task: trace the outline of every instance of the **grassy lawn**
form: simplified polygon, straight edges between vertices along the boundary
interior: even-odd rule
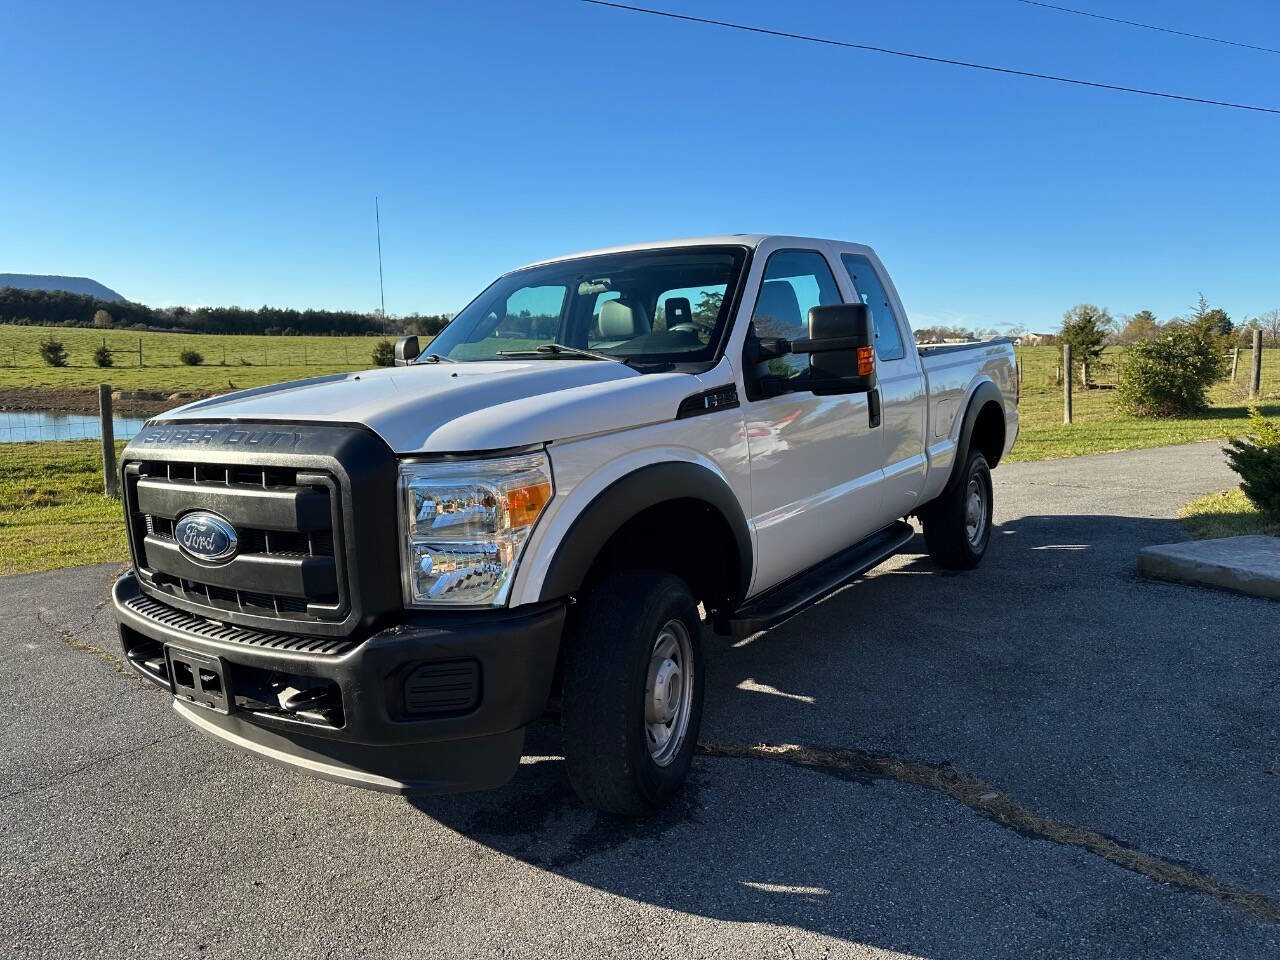
[[[56,569],[74,565],[126,560],[127,552],[121,503],[102,494],[102,466],[98,441],[63,442],[4,444],[0,458],[0,575]]]
[[[0,325],[0,388],[91,387],[103,381],[127,390],[194,391],[218,392],[370,367],[373,347],[383,337],[341,337],[184,334]],[[50,335],[62,342],[68,354],[68,366],[57,368],[46,365],[39,354],[39,342]],[[114,367],[100,369],[93,364],[93,351],[104,342],[113,350]],[[196,367],[180,363],[179,352],[192,348],[203,355],[204,363]],[[139,368],[137,349],[141,339],[143,365]]]
[[[1181,524],[1188,534],[1196,539],[1224,537],[1253,534],[1267,534],[1280,537],[1280,523],[1269,523],[1240,489],[1236,489],[1206,495],[1190,502],[1179,514]]]
[[[1210,390],[1211,409],[1198,417],[1169,420],[1136,419],[1119,413],[1113,401],[1116,364],[1121,348],[1111,348],[1103,355],[1106,366],[1093,372],[1098,387],[1086,391],[1076,384],[1073,390],[1073,424],[1063,425],[1062,386],[1055,382],[1055,370],[1062,356],[1060,347],[1021,347],[1017,352],[1023,364],[1020,437],[1008,460],[1027,461],[1218,439],[1242,432],[1246,424],[1248,401],[1244,393],[1250,354],[1242,350],[1238,384],[1219,383]],[[1280,350],[1264,349],[1261,411],[1268,416],[1280,416]]]

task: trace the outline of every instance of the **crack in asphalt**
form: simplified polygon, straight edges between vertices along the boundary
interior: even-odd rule
[[[49,611],[42,607],[37,614],[37,620],[74,651],[92,653],[122,676],[145,687],[147,683],[134,672],[128,669],[126,664],[116,655],[92,643],[80,639],[79,634],[89,625],[109,600],[103,600],[79,623],[69,627],[55,624],[45,618]]]
[[[76,634],[90,625],[108,601],[104,600],[98,603],[86,617],[71,627],[51,623],[46,617],[49,613],[48,608],[41,608],[37,613],[37,621],[74,651],[92,653],[123,677],[145,686],[145,682],[128,668],[118,657],[96,645],[80,639]],[[144,752],[160,744],[178,738],[184,734],[180,731],[76,765],[43,782],[14,790],[0,795],[0,803],[41,791],[85,770],[109,763],[120,758]]]
[[[0,795],[0,802],[35,793],[49,788],[85,770],[109,763],[117,759],[141,753],[160,744],[183,736],[184,731],[163,736],[139,745],[117,751],[105,756],[97,758],[67,769],[56,776],[40,783],[8,792]]]
[[[705,756],[773,761],[833,773],[892,780],[942,793],[964,805],[985,819],[1027,835],[1086,851],[1124,869],[1160,883],[1207,895],[1250,917],[1267,923],[1280,924],[1280,899],[1227,883],[1190,867],[1129,846],[1098,831],[1037,814],[1020,805],[1010,795],[978,777],[952,765],[912,761],[856,749],[809,746],[793,744],[759,745],[700,742],[697,750]]]

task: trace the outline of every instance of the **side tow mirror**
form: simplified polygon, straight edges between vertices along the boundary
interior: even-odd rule
[[[795,354],[810,353],[809,388],[818,395],[869,392],[876,387],[876,361],[874,345],[874,329],[869,308],[861,303],[813,307],[808,313],[808,339],[790,341],[791,352]]]
[[[401,366],[410,365],[420,354],[419,338],[415,336],[404,336],[398,338],[395,343],[394,350],[395,366]]]

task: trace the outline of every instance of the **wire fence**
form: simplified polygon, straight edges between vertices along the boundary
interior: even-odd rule
[[[110,367],[135,369],[198,366],[253,367],[334,367],[365,368],[371,364],[374,345],[390,336],[310,337],[288,337],[257,335],[224,335],[157,333],[130,334],[116,333],[103,334],[83,328],[49,328],[0,325],[0,367],[46,369],[51,366],[40,348],[44,339],[56,340],[66,352],[62,362],[69,367],[102,367],[96,355],[104,350]],[[183,354],[195,354],[185,360]]]
[[[101,422],[98,416],[81,414],[38,411],[8,412],[0,410],[0,444],[36,441],[101,439]],[[137,434],[145,422],[145,418],[112,417],[115,440],[127,440]]]
[[[1024,364],[1023,389],[1034,389],[1038,387],[1060,388],[1063,375],[1061,346],[1018,347],[1017,355]],[[1247,395],[1250,384],[1254,352],[1248,347],[1223,353],[1222,383],[1234,386],[1241,395]],[[1117,383],[1126,346],[1108,346],[1099,359],[1089,364],[1088,375],[1090,388],[1114,388]],[[1260,356],[1260,396],[1265,399],[1280,396],[1280,348],[1263,347]],[[1078,362],[1074,366],[1074,376],[1079,386],[1082,372]]]

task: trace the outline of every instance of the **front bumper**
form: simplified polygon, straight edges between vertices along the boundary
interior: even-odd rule
[[[143,677],[174,694],[174,709],[195,726],[235,746],[322,777],[373,789],[440,793],[493,788],[507,782],[516,770],[523,745],[525,725],[543,713],[550,693],[565,616],[565,604],[557,602],[510,610],[414,616],[354,643],[256,635],[193,618],[142,594],[135,576],[129,572],[113,586],[113,604],[126,659]],[[165,648],[216,661],[223,673],[228,711],[222,713],[178,696]],[[329,693],[329,712],[278,709],[262,703],[258,691],[283,684]],[[414,694],[439,673],[463,676],[464,695],[452,704],[436,696]]]

